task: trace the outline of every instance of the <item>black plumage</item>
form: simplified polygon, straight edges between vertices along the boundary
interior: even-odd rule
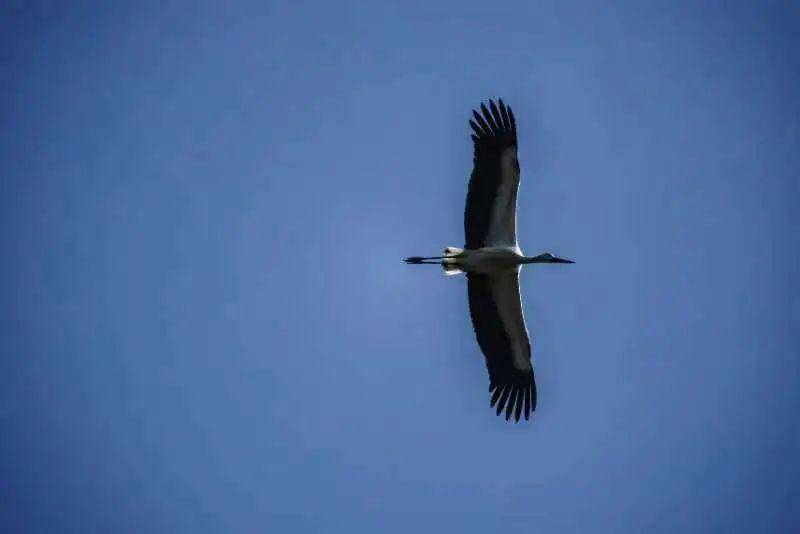
[[[468,273],[468,296],[471,317],[478,343],[485,358],[490,378],[491,406],[496,406],[498,416],[506,409],[506,419],[510,418],[513,412],[516,422],[524,412],[525,419],[529,419],[530,414],[536,409],[536,387],[532,368],[521,370],[514,365],[511,341],[508,336],[492,292],[492,277],[496,275]],[[518,273],[504,275],[515,278],[510,283],[518,284]],[[530,359],[530,343],[527,342],[527,358]]]
[[[483,247],[488,234],[493,205],[498,188],[502,181],[501,156],[506,149],[517,146],[516,124],[512,110],[503,103],[501,98],[497,106],[493,100],[489,100],[489,109],[481,102],[481,113],[473,110],[474,121],[470,118],[469,123],[474,133],[471,137],[474,143],[474,165],[468,188],[464,222],[466,242],[465,249],[475,249]]]

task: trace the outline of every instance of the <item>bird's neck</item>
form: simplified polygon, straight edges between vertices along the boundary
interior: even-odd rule
[[[520,261],[522,264],[541,263],[545,263],[542,259],[537,257],[533,257],[523,256]]]

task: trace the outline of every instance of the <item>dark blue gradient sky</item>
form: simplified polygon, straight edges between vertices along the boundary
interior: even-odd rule
[[[113,3],[5,2],[0,9],[0,222],[3,353],[0,366],[0,528],[4,532],[589,532],[787,532],[800,530],[800,342],[800,215],[800,7],[787,2],[554,2],[502,3],[225,3]],[[470,108],[487,97],[503,97],[518,114],[523,182],[519,205],[521,246],[530,254],[547,250],[578,260],[570,267],[536,266],[523,271],[522,286],[537,367],[540,403],[533,423],[514,426],[496,418],[488,405],[488,378],[469,323],[464,280],[401,264],[400,258],[463,243],[462,212],[471,158],[467,121]]]

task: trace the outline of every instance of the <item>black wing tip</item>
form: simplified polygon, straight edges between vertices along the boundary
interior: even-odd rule
[[[475,133],[472,137],[473,141],[477,144],[486,139],[500,139],[509,140],[516,145],[516,122],[511,107],[506,105],[501,98],[497,98],[497,103],[491,97],[488,101],[488,106],[482,101],[479,106],[480,111],[476,109],[471,111],[475,120],[469,119],[470,125]]]
[[[511,384],[499,384],[491,383],[488,390],[492,394],[490,402],[490,406],[495,409],[497,416],[501,416],[505,411],[505,420],[509,421],[513,418],[514,422],[518,423],[523,416],[527,422],[535,411],[537,402],[537,394],[535,382],[531,381],[530,383],[523,386]]]

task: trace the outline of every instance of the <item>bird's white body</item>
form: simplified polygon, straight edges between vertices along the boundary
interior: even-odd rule
[[[446,247],[444,251],[445,256],[441,262],[446,266],[458,267],[455,269],[445,269],[448,274],[455,272],[471,272],[483,274],[489,274],[501,272],[515,268],[524,262],[525,257],[518,246],[491,246],[478,249],[463,250],[452,247]]]

